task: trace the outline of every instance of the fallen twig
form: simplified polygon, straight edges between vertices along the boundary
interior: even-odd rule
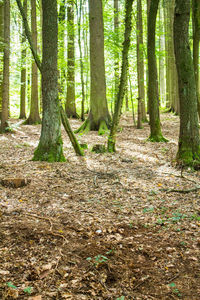
[[[189,189],[185,190],[173,189],[160,189],[160,191],[163,191],[167,193],[171,193],[173,192],[186,194],[187,193],[198,191],[200,188],[200,186],[196,186],[196,187]]]

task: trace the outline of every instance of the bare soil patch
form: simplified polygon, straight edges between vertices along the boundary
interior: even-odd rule
[[[13,185],[0,185],[0,299],[27,299],[31,300],[52,299],[112,299],[116,300],[131,299],[189,299],[200,300],[200,172],[184,171],[182,177],[180,170],[176,169],[174,162],[177,146],[179,122],[177,117],[169,114],[162,115],[163,133],[170,143],[152,143],[145,141],[150,133],[147,123],[142,130],[135,129],[132,125],[131,115],[127,114],[122,119],[117,145],[118,152],[114,154],[97,154],[90,151],[95,144],[106,144],[107,136],[99,136],[94,132],[79,137],[80,143],[87,143],[89,147],[84,158],[77,157],[74,153],[67,136],[63,130],[64,150],[67,163],[48,163],[31,161],[35,147],[37,146],[40,134],[40,126],[21,125],[12,133],[0,136],[0,181],[11,178],[25,180],[26,184],[20,188]],[[80,126],[80,121],[70,120],[74,129]],[[189,191],[182,194],[179,190]]]

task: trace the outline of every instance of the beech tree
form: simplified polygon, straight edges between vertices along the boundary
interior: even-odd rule
[[[180,104],[180,125],[179,140],[177,158],[183,165],[200,165],[200,142],[198,121],[197,104],[197,92],[196,88],[193,62],[189,44],[189,28],[190,10],[191,0],[176,0],[175,12],[174,29],[174,39],[175,51],[176,63],[178,75],[179,92]]]
[[[116,139],[117,129],[120,117],[121,111],[122,106],[125,92],[127,80],[128,60],[128,55],[130,44],[130,39],[132,27],[132,23],[131,22],[132,18],[133,0],[126,0],[125,7],[125,29],[123,46],[122,57],[122,63],[120,81],[117,98],[115,105],[115,109],[111,128],[109,137],[108,138],[108,143],[107,148],[108,152],[115,152],[116,150],[115,143],[116,145]]]
[[[67,116],[70,117],[76,118],[77,116],[76,112],[75,99],[75,40],[74,19],[74,0],[68,0],[67,3],[67,37],[68,35],[67,42],[67,90],[66,103],[65,108]]]
[[[4,14],[4,9],[3,0],[1,0],[0,3],[0,116],[1,118],[2,104],[2,97],[3,81],[3,69],[2,71],[3,63],[3,54],[2,56],[3,51],[3,47],[4,33],[4,28],[3,24],[4,22],[3,18]]]
[[[90,78],[91,82],[90,91],[90,109],[89,116],[80,128],[75,132],[86,132],[90,130],[98,131],[100,135],[105,132],[109,126],[110,122],[110,117],[107,104],[106,93],[105,65],[104,56],[104,36],[103,15],[102,0],[89,0],[89,17],[90,39]]]
[[[161,130],[160,116],[159,107],[158,82],[157,73],[156,59],[155,50],[155,31],[156,19],[158,8],[159,0],[150,0],[149,12],[148,17],[148,44],[147,48],[148,56],[148,96],[149,106],[150,128],[150,135],[149,140],[153,142],[166,142],[166,140],[163,136]]]
[[[7,124],[9,113],[9,90],[10,80],[9,76],[10,60],[10,0],[4,0],[4,37],[3,66],[3,74],[2,95],[2,104],[1,125],[1,132],[5,131],[6,127],[8,127],[8,122]]]

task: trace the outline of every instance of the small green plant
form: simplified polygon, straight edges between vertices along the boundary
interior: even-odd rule
[[[101,264],[105,263],[110,259],[105,256],[100,254],[96,256],[92,258],[92,257],[85,258],[87,259],[85,260],[92,262],[95,266],[96,267],[97,267]],[[105,253],[109,255],[110,254],[112,250],[109,251]]]
[[[115,300],[125,300],[125,296],[120,296],[122,297],[119,297]]]

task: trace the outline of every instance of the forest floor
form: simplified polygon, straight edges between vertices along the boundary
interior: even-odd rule
[[[78,136],[79,142],[88,144],[85,157],[77,157],[74,153],[67,136],[63,129],[64,150],[67,163],[48,163],[31,161],[40,136],[40,125],[35,126],[21,125],[14,132],[0,136],[0,180],[14,178],[18,179],[25,178],[29,180],[26,186],[19,188],[0,186],[0,299],[27,299],[31,300],[60,299],[112,299],[116,300],[137,299],[200,299],[200,171],[184,170],[183,174],[176,167],[174,161],[176,155],[179,126],[179,118],[170,114],[162,114],[162,124],[164,136],[169,139],[169,143],[151,143],[146,140],[149,134],[149,127],[146,123],[141,131],[133,127],[131,114],[125,114],[121,122],[121,130],[117,138],[117,154],[97,154],[90,151],[94,144],[106,144],[107,136],[98,136],[95,131],[86,135]],[[71,120],[74,129],[81,125],[80,121]]]

